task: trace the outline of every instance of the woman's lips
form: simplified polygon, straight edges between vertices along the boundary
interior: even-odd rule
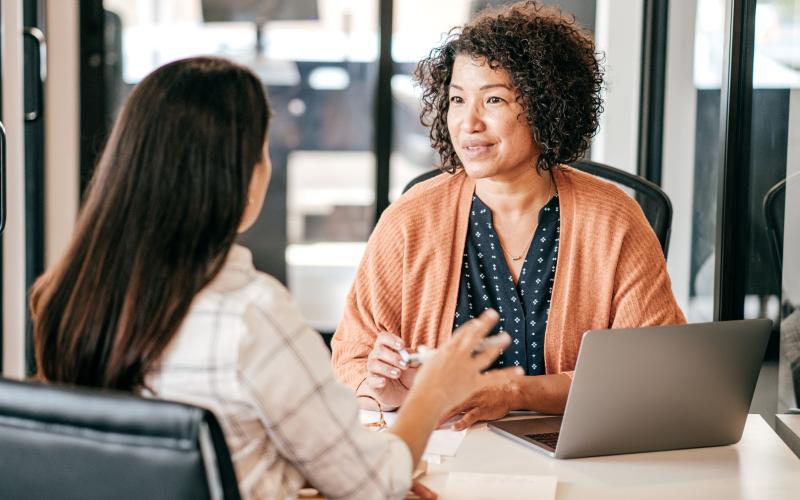
[[[489,153],[494,146],[494,144],[489,142],[483,141],[470,140],[462,142],[461,147],[462,152],[469,158],[478,158]]]

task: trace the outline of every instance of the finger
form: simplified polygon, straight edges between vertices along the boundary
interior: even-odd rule
[[[441,426],[448,421],[460,413],[464,411],[463,405],[460,405],[444,414],[439,420],[437,424],[437,428]]]
[[[372,375],[376,375],[392,379],[396,379],[400,377],[401,373],[400,369],[382,361],[373,359],[368,361],[367,366],[368,372]]]
[[[386,385],[387,379],[384,377],[376,375],[369,375],[366,380],[368,386],[374,389],[383,389]]]
[[[376,346],[380,345],[396,351],[404,348],[405,346],[403,339],[396,335],[389,332],[380,332],[376,340],[375,344]]]
[[[414,481],[411,487],[411,491],[419,497],[419,498],[427,500],[434,500],[438,498],[437,494],[418,481]]]
[[[474,396],[470,397],[454,407],[443,415],[439,422],[439,426],[443,424],[457,415],[461,413],[466,412],[475,408],[479,404]]]
[[[457,422],[453,426],[453,430],[459,431],[465,429],[469,427],[479,420],[480,420],[481,408],[474,408],[468,412]]]
[[[474,350],[480,342],[491,330],[495,325],[499,319],[499,314],[492,309],[486,309],[480,316],[465,323],[457,330],[457,334],[454,333],[453,337],[458,340],[462,348]]]
[[[505,348],[509,346],[511,342],[511,337],[505,332],[501,332],[496,335],[500,344],[482,351],[474,355],[474,359],[478,366],[482,369],[488,368],[499,356]]]
[[[385,364],[393,366],[402,370],[408,369],[408,363],[401,358],[400,354],[395,351],[386,348],[382,348],[379,351],[374,349],[373,353],[375,353],[372,357],[373,360],[378,360],[384,362]]]

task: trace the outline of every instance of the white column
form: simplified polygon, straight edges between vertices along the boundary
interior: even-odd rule
[[[671,199],[673,207],[673,220],[668,265],[668,271],[672,280],[673,292],[684,312],[688,311],[690,286],[691,240],[693,219],[694,167],[697,93],[693,79],[696,0],[671,1],[669,7],[664,130],[662,164],[662,187]]]
[[[72,232],[79,205],[80,159],[79,131],[80,127],[79,62],[79,2],[75,0],[47,0],[45,8],[48,46],[47,77],[45,84],[45,138],[45,266],[50,267],[64,251]]]
[[[603,163],[634,173],[637,169],[641,67],[643,14],[643,0],[597,0],[595,37],[597,49],[605,54],[605,75],[604,112],[601,116],[599,132],[592,142],[591,159]]]
[[[6,200],[7,216],[5,230],[2,237],[3,247],[2,297],[3,317],[3,376],[19,378],[25,376],[25,329],[26,325],[25,240],[24,125],[23,109],[24,101],[23,87],[22,28],[22,0],[2,0],[2,84],[3,113],[2,120],[5,127],[7,140],[6,162]]]

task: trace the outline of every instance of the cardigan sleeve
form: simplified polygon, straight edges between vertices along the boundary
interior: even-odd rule
[[[609,320],[610,328],[628,328],[686,323],[685,318],[676,301],[673,294],[664,256],[659,242],[639,207],[635,205],[629,210],[631,220],[621,245],[614,280],[614,289]]]
[[[347,297],[344,312],[331,343],[333,368],[338,379],[355,391],[367,375],[366,366],[367,358],[379,333],[385,331],[399,334],[401,323],[404,247],[403,230],[391,206],[383,215],[369,238],[365,252],[356,274],[353,285]]]

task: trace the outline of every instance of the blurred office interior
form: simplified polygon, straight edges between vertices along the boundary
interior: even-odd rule
[[[273,177],[262,216],[241,242],[253,250],[256,266],[287,284],[307,321],[326,337],[334,332],[354,273],[376,220],[410,179],[433,168],[437,161],[419,118],[419,92],[412,79],[415,63],[480,9],[502,1],[436,0],[2,0],[2,122],[5,127],[6,225],[3,240],[2,370],[6,375],[23,376],[34,372],[24,291],[63,249],[98,154],[118,110],[137,81],[161,64],[191,55],[216,54],[246,64],[262,78],[273,107],[270,143]],[[766,414],[798,406],[800,383],[800,0],[566,0],[542,2],[561,5],[594,35],[606,67],[605,112],[587,158],[641,175],[661,186],[671,198],[673,214],[668,266],[676,296],[690,322],[763,317],[774,320],[775,330],[754,405]],[[754,3],[753,13],[737,29],[728,22],[732,8]],[[730,49],[743,40],[742,52]]]

